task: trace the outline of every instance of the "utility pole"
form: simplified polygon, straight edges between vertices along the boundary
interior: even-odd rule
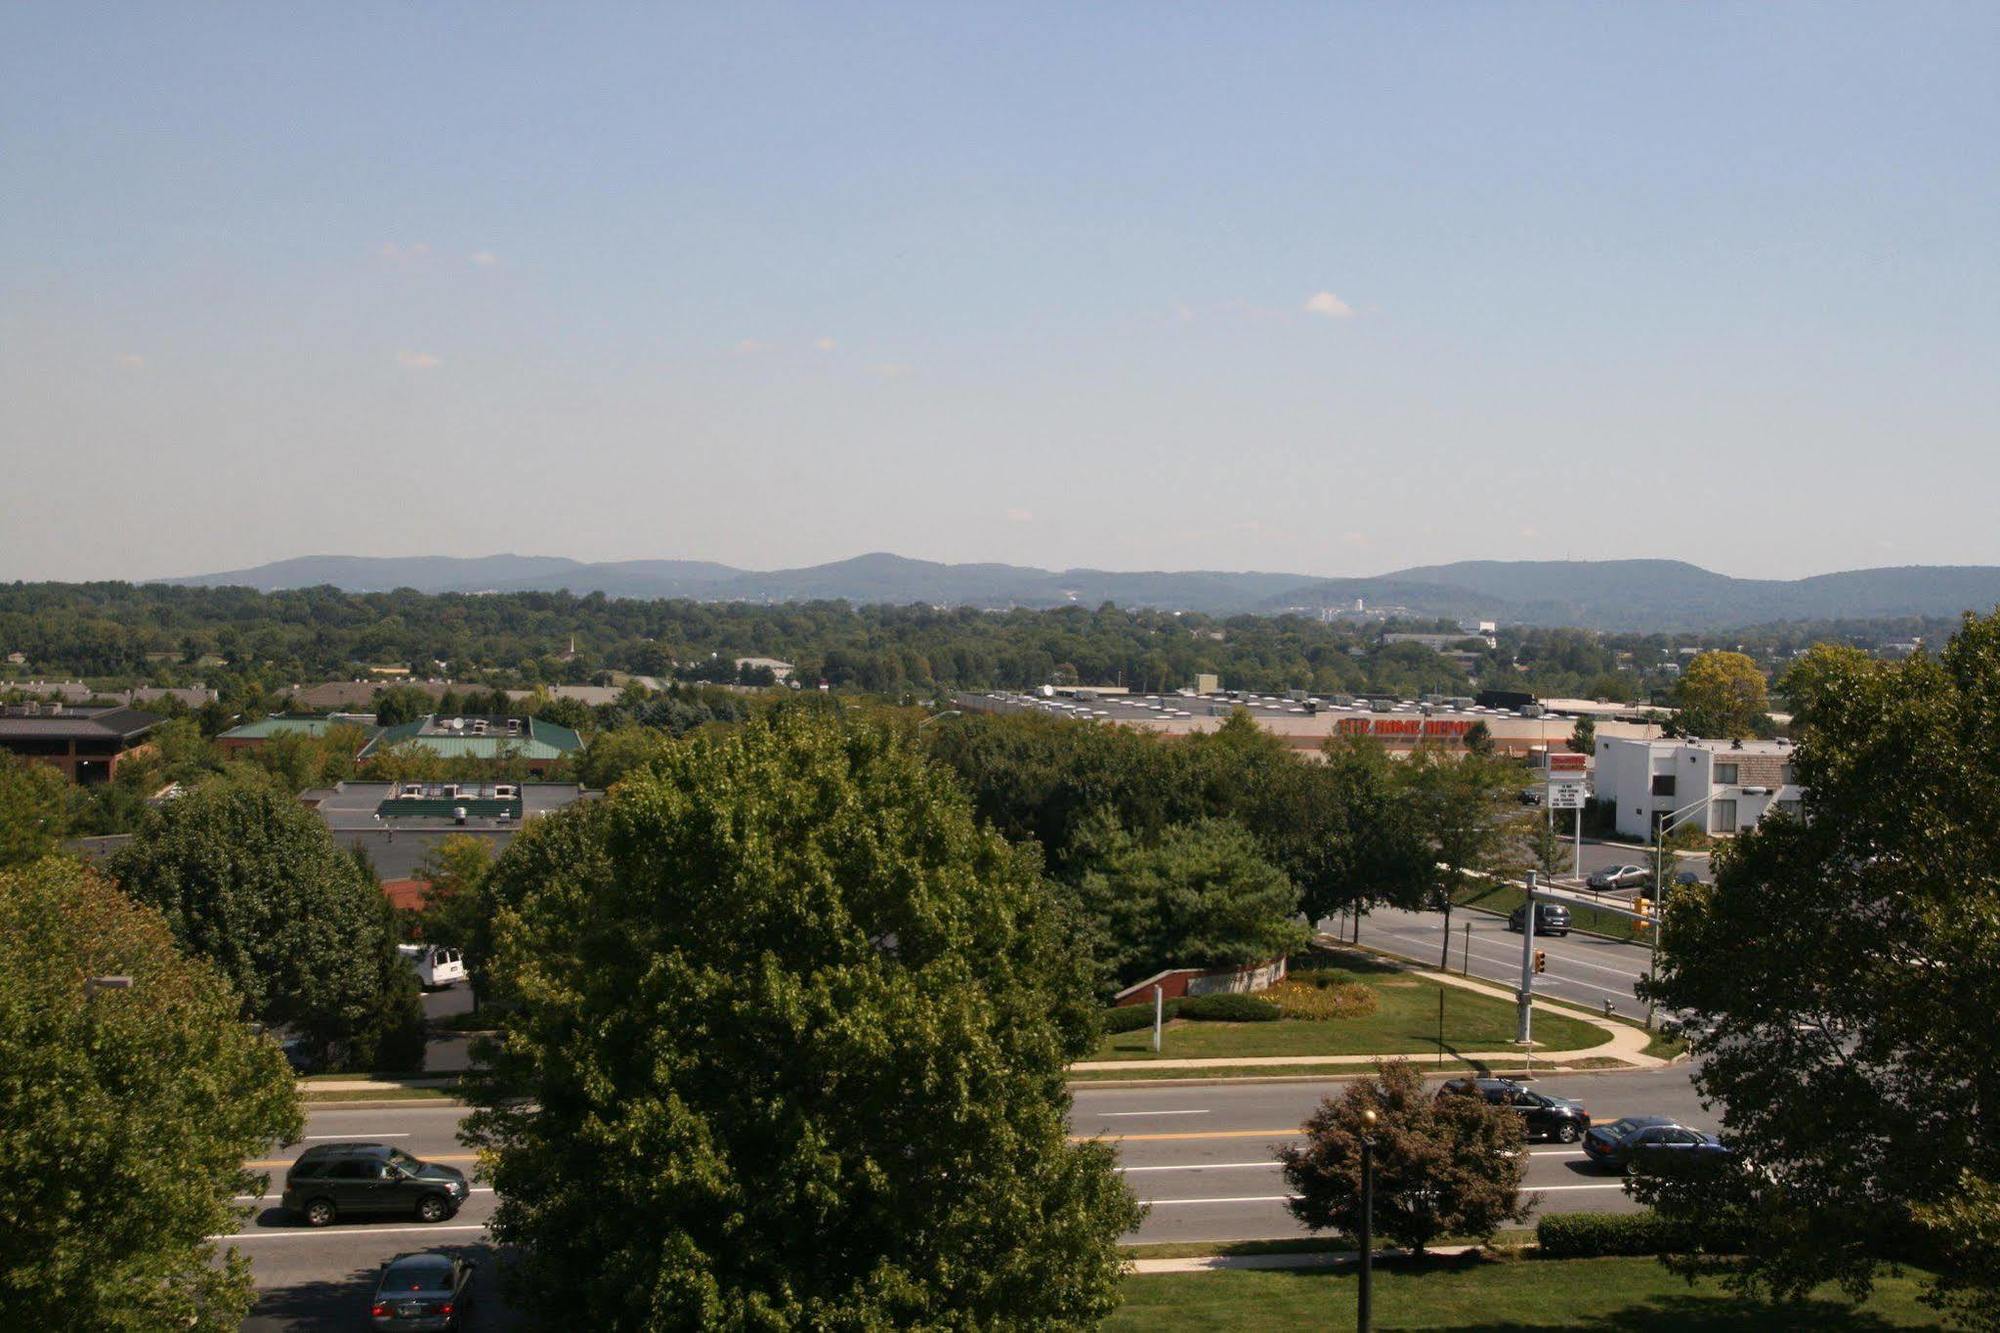
[[[1161,1052],[1163,1027],[1163,991],[1161,986],[1155,985],[1153,989],[1155,1004],[1152,1044],[1153,1053],[1157,1054]]]
[[[1371,1109],[1364,1112],[1369,1131],[1361,1137],[1362,1206],[1359,1238],[1359,1280],[1357,1298],[1357,1333],[1372,1333],[1372,1250],[1373,1152],[1375,1145],[1372,1132],[1376,1121],[1376,1113]]]
[[[1527,874],[1527,888],[1522,937],[1521,975],[1518,1002],[1517,1043],[1525,1045],[1532,1040],[1533,950],[1537,913],[1537,873],[1531,870]]]

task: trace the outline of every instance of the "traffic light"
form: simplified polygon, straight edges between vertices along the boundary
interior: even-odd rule
[[[1538,949],[1534,951],[1533,962],[1533,970],[1537,975],[1546,972],[1547,955],[1545,950]]]
[[[1643,929],[1648,928],[1651,922],[1652,900],[1642,896],[1635,899],[1635,909],[1638,915],[1636,924],[1638,928]]]

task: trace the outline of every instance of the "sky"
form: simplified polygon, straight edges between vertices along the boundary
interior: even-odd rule
[[[2000,563],[2000,447],[2000,5],[1672,4],[63,5],[0,9],[0,579],[146,578],[215,571],[311,553],[686,558],[779,569],[884,549],[926,559],[1121,569],[1220,568],[1355,576],[1450,560],[1670,557],[1760,578],[1909,563]]]

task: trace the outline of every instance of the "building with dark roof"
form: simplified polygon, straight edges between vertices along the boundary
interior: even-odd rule
[[[337,714],[329,716],[307,716],[275,715],[237,726],[221,733],[215,740],[226,753],[252,749],[283,736],[294,735],[319,738],[338,726],[356,730],[363,734],[357,752],[378,730],[371,714]]]
[[[157,715],[130,708],[82,708],[59,704],[25,704],[0,708],[0,750],[61,769],[71,780],[85,785],[110,781],[120,764],[151,748],[144,738],[163,720]]]
[[[362,763],[395,747],[415,747],[445,759],[464,758],[493,762],[512,762],[531,775],[545,775],[554,765],[583,748],[583,739],[575,730],[532,717],[444,716],[429,715],[415,721],[383,729],[359,752]]]

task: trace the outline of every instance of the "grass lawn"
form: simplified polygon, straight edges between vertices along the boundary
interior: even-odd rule
[[[1515,1032],[1515,1007],[1511,1002],[1452,987],[1348,953],[1332,971],[1342,979],[1363,983],[1376,992],[1377,1012],[1359,1018],[1235,1023],[1175,1021],[1168,1025],[1160,1055],[1151,1052],[1151,1028],[1105,1036],[1091,1059],[1145,1061],[1166,1058],[1275,1057],[1315,1055],[1436,1054],[1438,1050],[1438,1004],[1441,991],[1445,999],[1445,1055],[1466,1051],[1509,1051]],[[1606,1043],[1610,1037],[1597,1026],[1541,1008],[1535,1016],[1538,1050],[1582,1050]]]
[[[1525,901],[1525,891],[1517,885],[1468,880],[1453,896],[1453,903],[1508,915]],[[1635,924],[1630,918],[1571,901],[1564,901],[1570,911],[1572,926],[1576,929],[1624,940],[1646,941],[1647,936],[1635,929]]]
[[[1558,1261],[1470,1258],[1434,1261],[1418,1272],[1379,1265],[1374,1278],[1374,1314],[1378,1328],[1447,1328],[1488,1330],[1585,1329],[1677,1333],[1681,1330],[1868,1330],[1898,1327],[1936,1327],[1937,1315],[1918,1303],[1919,1279],[1912,1275],[1877,1280],[1874,1296],[1857,1310],[1826,1296],[1798,1306],[1778,1306],[1737,1299],[1710,1282],[1691,1287],[1648,1257]],[[1106,1330],[1232,1330],[1250,1328],[1353,1329],[1356,1278],[1352,1272],[1310,1271],[1244,1271],[1128,1277],[1123,1285],[1124,1305],[1100,1327]]]

